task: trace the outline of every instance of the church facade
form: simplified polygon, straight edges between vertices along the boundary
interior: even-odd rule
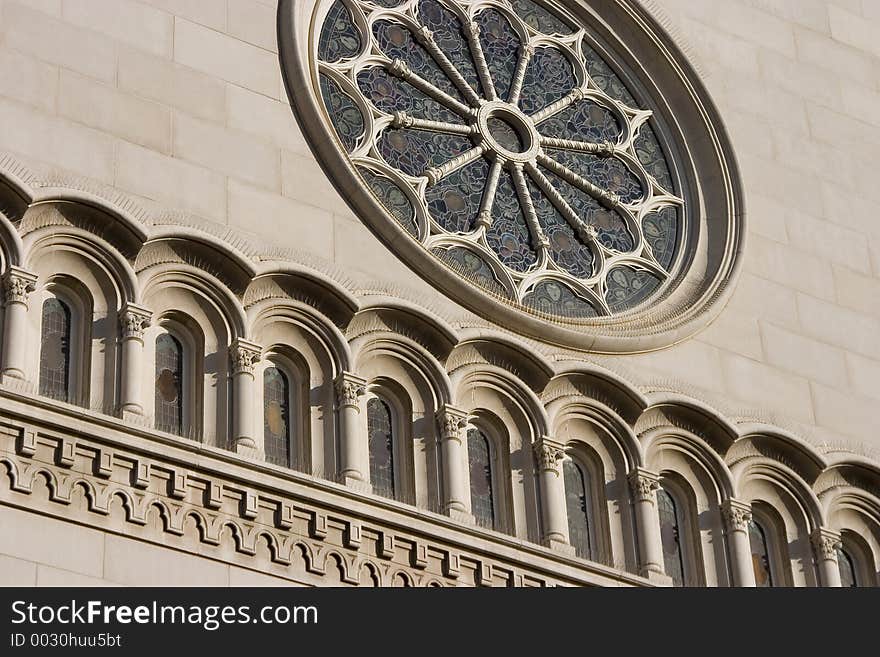
[[[868,0],[120,0],[0,0],[0,344],[0,585],[613,586],[877,586],[880,582],[880,448],[874,411],[880,392],[880,234],[871,197],[880,149],[880,11]]]

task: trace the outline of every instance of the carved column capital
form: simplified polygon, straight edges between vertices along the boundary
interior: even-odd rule
[[[813,546],[817,559],[821,561],[825,560],[829,561],[838,562],[837,551],[842,545],[841,537],[839,533],[825,528],[819,528],[813,533],[812,538]]]
[[[262,350],[260,346],[245,339],[237,338],[229,348],[230,357],[232,362],[232,375],[247,374],[253,375],[254,365],[260,358]]]
[[[628,480],[634,501],[654,503],[656,499],[655,492],[659,487],[659,475],[651,471],[641,468],[636,468],[633,472],[629,473]]]
[[[340,408],[348,407],[359,408],[359,399],[366,393],[366,380],[351,373],[347,372],[342,372],[337,378],[335,384],[337,406]]]
[[[135,304],[127,303],[122,309],[119,315],[120,327],[123,340],[132,339],[137,339],[142,340],[144,331],[151,323],[152,315],[151,311]]]
[[[748,532],[749,524],[752,518],[751,505],[741,501],[733,499],[728,499],[723,502],[721,506],[721,511],[726,527],[729,532],[741,531],[742,532]]]
[[[542,471],[548,471],[558,475],[559,473],[559,465],[564,458],[565,452],[562,444],[547,436],[543,436],[532,445],[539,469]]]
[[[436,417],[440,431],[441,440],[454,440],[461,443],[462,439],[461,433],[467,424],[468,413],[447,404],[441,407],[436,413]]]
[[[18,303],[26,305],[29,293],[35,289],[37,280],[37,275],[16,266],[11,266],[3,277],[4,305],[12,303]]]

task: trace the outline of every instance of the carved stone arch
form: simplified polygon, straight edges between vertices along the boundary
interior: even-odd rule
[[[750,424],[739,427],[741,436],[729,448],[725,454],[725,461],[731,468],[739,461],[750,457],[763,456],[785,465],[797,474],[802,479],[812,485],[827,467],[827,461],[810,445],[796,435],[776,427]]]
[[[126,522],[135,522],[140,524],[138,516],[138,506],[135,500],[129,491],[122,488],[114,488],[108,495],[108,508],[110,508],[114,500],[119,499],[125,514],[124,518]]]
[[[557,397],[546,406],[550,424],[550,435],[563,442],[574,440],[596,444],[593,448],[602,457],[603,467],[621,477],[634,468],[644,465],[644,460],[642,446],[633,432],[632,427],[615,410],[596,400],[577,395]],[[592,442],[577,433],[588,428],[587,435],[592,436]]]
[[[368,379],[383,376],[388,377],[398,375],[402,377],[398,382],[412,399],[414,412],[427,414],[432,413],[451,400],[452,385],[445,370],[437,359],[419,343],[399,334],[385,331],[360,336],[351,342],[354,372]]]
[[[346,332],[349,340],[354,343],[359,339],[372,333],[391,333],[403,336],[418,344],[439,361],[445,361],[458,342],[458,337],[452,327],[442,318],[405,300],[382,297],[369,297],[364,300],[361,310],[352,318]]]
[[[206,273],[223,284],[238,298],[242,298],[256,272],[252,262],[227,242],[204,232],[180,226],[163,226],[154,229],[149,240],[143,246],[137,257],[135,269],[139,272],[153,265],[175,262],[181,264],[187,264]]]
[[[390,574],[387,586],[405,588],[410,588],[415,586],[411,575],[402,570],[399,569]]]
[[[339,330],[347,326],[359,308],[359,303],[356,297],[345,287],[325,274],[299,265],[285,263],[262,264],[243,296],[243,306],[248,309],[264,301],[273,300],[291,300],[316,311],[328,319]]]
[[[559,400],[569,397],[575,398],[579,397],[594,400],[611,409],[629,424],[634,425],[639,417],[649,404],[648,399],[632,385],[614,373],[598,366],[581,363],[557,363],[557,373],[549,383],[543,392],[542,397],[552,421],[554,409],[559,407]]]
[[[163,295],[170,289],[186,291],[198,305],[206,307],[204,312],[212,315],[219,321],[213,332],[224,336],[225,341],[217,343],[216,348],[227,347],[235,338],[247,338],[247,322],[243,309],[231,291],[219,280],[201,270],[184,263],[155,263],[148,267],[136,269],[141,287],[143,303],[157,315],[173,306],[163,300]],[[188,303],[181,309],[191,315],[204,314],[197,312],[187,311]]]
[[[335,416],[332,410],[334,406],[334,382],[339,373],[349,368],[350,358],[348,346],[338,328],[320,313],[301,302],[285,299],[263,299],[247,310],[251,320],[251,334],[255,342],[263,347],[263,359],[255,374],[259,389],[258,398],[263,399],[262,373],[274,361],[285,373],[292,391],[291,405],[298,414],[292,417],[291,428],[295,460],[304,471],[317,474],[335,472]],[[256,432],[264,432],[262,405],[258,405]]]
[[[350,370],[352,359],[348,343],[344,335],[331,319],[313,307],[285,296],[263,298],[246,306],[249,325],[248,332],[256,343],[266,346],[274,342],[284,342],[301,353],[314,373],[319,373],[328,380],[333,380],[340,372]],[[279,334],[273,336],[273,330]]]
[[[517,339],[485,330],[462,331],[461,340],[447,359],[447,369],[452,376],[459,368],[479,364],[492,365],[508,372],[520,380],[536,394],[542,393],[554,374],[552,366],[541,354],[535,345],[531,345]]]
[[[675,427],[700,436],[716,453],[724,455],[739,436],[736,426],[715,409],[700,401],[683,395],[664,392],[647,394],[648,405],[634,424],[635,434],[641,436],[658,427]]]
[[[677,427],[657,427],[640,436],[645,452],[646,467],[660,475],[662,484],[668,482],[679,491],[678,497],[688,528],[687,538],[690,543],[682,546],[694,581],[714,586],[729,586],[727,558],[723,537],[725,533],[721,508],[723,502],[734,497],[734,484],[732,476],[722,459],[701,436]]]
[[[383,580],[380,569],[371,561],[364,559],[360,564],[358,569],[359,579],[359,585],[363,587],[383,587]]]
[[[5,247],[15,244],[15,239],[9,231],[17,235],[15,226],[20,220],[33,198],[33,191],[25,179],[28,175],[24,168],[17,164],[11,156],[0,157],[0,215],[4,224],[0,229],[3,233],[2,243]],[[11,250],[6,253],[11,257],[15,251]],[[9,264],[19,265],[21,261],[13,263],[10,259]],[[17,253],[21,253],[20,249]]]
[[[77,194],[64,190],[50,196],[45,195],[40,199],[33,202],[24,214],[19,225],[19,231],[24,239],[32,233],[53,228],[60,230],[76,228],[113,247],[126,261],[133,261],[148,237],[146,226],[102,200]]]
[[[0,462],[6,469],[5,475],[9,482],[9,489],[22,492],[28,491],[29,483],[27,482],[22,482],[18,466],[15,461],[10,458],[4,457],[0,457]]]
[[[759,455],[745,458],[730,466],[737,492],[736,498],[751,504],[753,516],[769,518],[776,534],[785,540],[778,554],[785,559],[785,575],[780,582],[790,585],[811,586],[817,585],[818,577],[814,564],[812,537],[817,529],[826,526],[825,514],[818,500],[808,484],[791,468],[766,456]]]

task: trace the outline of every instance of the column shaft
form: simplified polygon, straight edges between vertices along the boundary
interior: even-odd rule
[[[465,459],[463,440],[463,435],[467,422],[467,414],[446,404],[436,413],[440,435],[440,465],[442,480],[442,500],[444,513],[463,519],[470,515],[470,499],[467,473],[464,467]]]
[[[233,432],[231,445],[236,452],[257,459],[263,459],[265,455],[262,432],[255,432],[255,420],[253,411],[254,401],[254,367],[261,355],[261,349],[258,345],[242,339],[238,339],[229,347],[232,364],[233,401],[232,418],[232,426]]]
[[[564,458],[564,448],[561,444],[545,436],[534,443],[533,448],[537,461],[542,527],[542,540],[545,545],[566,552],[574,553],[574,549],[569,543],[568,521],[565,500],[565,491],[561,465]]]
[[[27,366],[27,349],[26,345],[27,333],[28,294],[35,289],[37,276],[20,268],[12,266],[3,278],[4,300],[5,310],[3,334],[3,360],[2,373],[3,379],[25,379]]]
[[[350,373],[344,372],[339,375],[336,384],[340,447],[339,456],[339,466],[341,483],[360,490],[370,490],[369,473],[369,460],[368,439],[366,433],[361,430],[360,413],[360,398],[365,392],[366,381]]]
[[[756,583],[749,535],[749,523],[751,519],[751,508],[749,504],[732,499],[724,502],[721,508],[722,515],[725,524],[733,585],[740,587],[755,587]]]
[[[119,408],[121,416],[125,419],[129,419],[142,417],[144,413],[142,394],[142,375],[144,344],[143,337],[144,329],[150,324],[151,314],[147,309],[131,304],[126,304],[120,313],[121,343],[120,391]]]
[[[668,583],[669,579],[665,572],[655,491],[659,488],[659,475],[639,468],[629,475],[630,487],[632,494],[638,541],[640,568],[640,572],[643,576],[653,580]]]
[[[842,587],[837,551],[841,544],[840,534],[829,529],[819,528],[814,533],[812,538],[816,559],[820,586],[827,587]]]

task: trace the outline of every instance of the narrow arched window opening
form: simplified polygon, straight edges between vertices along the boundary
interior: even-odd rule
[[[367,420],[368,428],[370,481],[375,494],[394,499],[396,495],[395,478],[394,447],[394,432],[392,411],[388,403],[377,397],[371,397],[367,403]]]
[[[749,524],[749,534],[753,566],[756,584],[757,587],[774,587],[774,578],[771,566],[770,548],[767,537],[767,533],[763,525],[753,517]]]
[[[49,298],[44,301],[42,309],[39,384],[39,391],[41,395],[65,402],[71,401],[70,375],[71,371],[71,309],[65,302],[57,298]]]
[[[685,566],[682,545],[682,529],[683,525],[679,506],[672,495],[662,487],[657,490],[657,497],[665,572],[672,580],[674,585],[680,587],[685,585]]]
[[[854,560],[845,547],[837,547],[837,557],[842,587],[857,587],[860,585]]]
[[[264,396],[264,441],[265,457],[268,462],[287,467],[291,467],[290,420],[290,384],[287,376],[279,367],[271,366],[265,369],[263,374]]]
[[[183,397],[184,383],[183,348],[180,341],[168,333],[163,333],[157,337],[155,347],[155,423],[157,429],[182,436],[184,429],[184,414]]]
[[[572,460],[568,459],[563,464],[563,470],[570,543],[575,549],[577,555],[583,558],[592,558],[591,519],[592,502],[590,498],[590,481],[588,471]]]
[[[476,522],[481,526],[496,529],[495,505],[490,443],[488,439],[482,431],[476,428],[470,428],[467,435],[470,484],[471,510]]]

